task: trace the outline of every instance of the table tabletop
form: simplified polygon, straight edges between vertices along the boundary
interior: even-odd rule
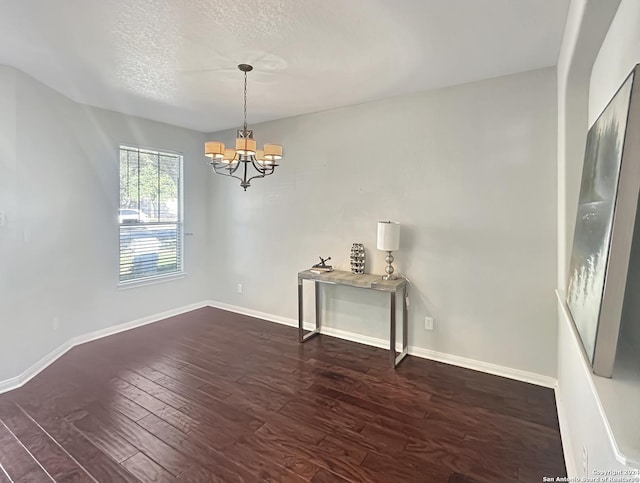
[[[298,279],[313,280],[324,283],[329,283],[370,289],[388,292],[395,292],[406,285],[408,280],[399,276],[396,280],[383,280],[382,275],[368,274],[356,274],[346,271],[335,270],[328,272],[315,273],[310,270],[306,270],[298,273]]]

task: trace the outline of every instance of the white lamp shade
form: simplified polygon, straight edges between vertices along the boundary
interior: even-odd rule
[[[394,251],[399,250],[400,242],[400,224],[396,222],[386,221],[379,221],[377,227],[377,249],[387,251]]]

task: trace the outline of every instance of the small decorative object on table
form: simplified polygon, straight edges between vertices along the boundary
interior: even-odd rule
[[[326,262],[332,258],[330,257],[324,259],[320,257],[321,262],[312,266],[311,271],[311,272],[316,273],[320,273],[333,271],[333,267],[329,265],[326,265]]]
[[[350,260],[351,268],[352,273],[357,274],[364,274],[365,268],[365,254],[364,245],[361,243],[353,243],[351,250]]]

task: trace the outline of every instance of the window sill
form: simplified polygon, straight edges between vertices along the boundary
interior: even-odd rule
[[[154,285],[177,280],[185,278],[187,274],[186,272],[180,272],[175,274],[156,276],[158,277],[151,277],[139,280],[136,280],[118,283],[117,290],[126,290],[150,285]]]

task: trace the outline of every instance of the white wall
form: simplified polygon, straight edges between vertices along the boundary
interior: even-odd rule
[[[617,90],[636,64],[640,62],[640,2],[632,0],[622,0],[608,32],[602,44],[594,63],[590,79],[589,102],[589,126],[593,123],[604,109]]]
[[[16,232],[14,228],[9,222],[9,217],[15,212],[16,194],[16,70],[0,68],[0,210],[5,216],[6,224],[0,227],[0,382],[6,377],[15,375],[8,366],[13,356],[5,357],[5,340],[4,335],[13,323],[11,317],[13,310],[12,284],[9,275],[12,268],[13,258],[10,254],[15,245]]]
[[[212,175],[212,208],[217,222],[210,227],[214,254],[213,300],[296,319],[296,273],[316,262],[318,255],[331,256],[335,266],[348,270],[351,243],[362,242],[367,249],[367,272],[384,273],[384,253],[375,250],[376,222],[387,218],[401,223],[401,249],[395,254],[396,268],[411,280],[409,345],[555,377],[556,326],[553,294],[556,272],[556,86],[555,69],[551,68],[253,126],[258,143],[277,142],[285,146],[285,158],[275,176],[257,181],[244,193],[235,180]],[[388,340],[388,300],[378,294],[331,286],[326,325]],[[231,143],[236,132],[226,131],[209,137]],[[435,317],[435,331],[424,331],[424,315]],[[243,283],[244,294],[236,293],[236,283]]]
[[[0,176],[0,211],[6,211],[7,222],[0,230],[0,381],[16,376],[51,351],[75,336],[207,299],[209,295],[206,269],[209,215],[207,167],[202,154],[204,137],[201,133],[77,104],[11,67],[0,67],[0,153],[2,157]],[[188,275],[180,280],[118,291],[118,242],[117,209],[119,205],[118,147],[120,143],[181,152],[184,156],[185,231],[195,234],[185,238],[185,269]],[[53,331],[53,319],[60,318],[60,330]]]
[[[602,71],[596,66],[604,52],[608,51],[612,62],[617,63],[620,55],[625,55],[622,46],[606,47],[612,37],[618,37],[616,24],[626,23],[630,7],[636,0],[623,0],[617,13],[619,1],[583,0],[572,0],[558,65],[558,201],[558,287],[563,292],[567,278],[567,267],[571,250],[587,130],[594,118],[590,104],[598,104],[600,111],[616,89],[603,94],[593,81],[601,75],[609,89],[613,84],[617,88],[622,79],[613,72]],[[570,320],[560,303],[558,309],[558,397],[561,428],[568,471],[570,477],[591,476],[593,470],[612,470],[625,468],[618,462],[609,438],[606,422],[601,413],[597,396],[594,391],[593,376],[581,349],[580,342]],[[583,465],[583,446],[587,449],[588,458],[586,470]],[[636,14],[634,28],[638,28]],[[601,54],[595,59],[602,44]],[[615,15],[611,29],[606,33]]]

